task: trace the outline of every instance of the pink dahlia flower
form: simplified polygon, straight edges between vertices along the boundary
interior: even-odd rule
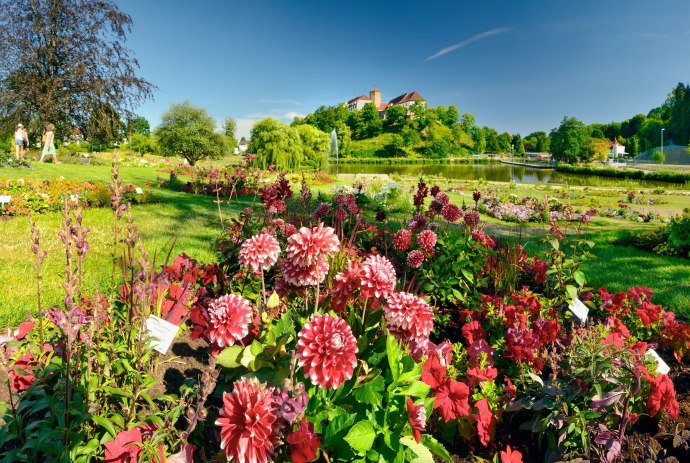
[[[437,237],[436,233],[431,230],[424,230],[418,235],[417,239],[419,246],[427,251],[433,249],[437,241]]]
[[[412,268],[418,268],[423,263],[425,259],[424,255],[421,251],[417,250],[412,250],[408,255],[406,261],[408,266]]]
[[[288,238],[288,244],[286,251],[288,258],[294,266],[307,267],[313,265],[322,257],[326,258],[332,256],[339,248],[340,243],[333,228],[324,226],[322,222],[318,226],[311,229],[303,227],[296,233],[292,235]]]
[[[285,282],[297,287],[308,286],[314,286],[324,281],[329,269],[329,264],[325,258],[317,260],[312,264],[304,267],[295,265],[291,260],[284,260],[282,264],[283,278]]]
[[[417,341],[427,339],[429,336],[433,327],[434,314],[431,308],[426,301],[412,294],[403,292],[393,293],[388,295],[384,308],[386,320],[389,328],[393,328],[396,333],[404,332],[411,338]]]
[[[415,405],[411,398],[407,397],[407,403],[408,421],[412,430],[416,442],[419,443],[421,439],[421,433],[426,429],[426,411],[423,404]]]
[[[395,235],[393,241],[394,248],[398,251],[406,251],[410,246],[411,242],[412,234],[409,230],[405,229],[400,229]]]
[[[256,378],[250,379],[242,378],[234,384],[233,393],[223,393],[223,406],[220,411],[220,415],[215,424],[220,427],[221,441],[221,447],[225,452],[229,461],[240,463],[266,463],[274,453],[276,447],[279,443],[279,432],[275,425],[276,417],[275,403],[273,397],[273,388],[268,388],[258,382]]]
[[[443,218],[449,222],[455,222],[459,220],[462,214],[460,209],[457,205],[451,204],[447,204],[443,206],[441,214],[442,214]]]
[[[254,273],[260,273],[262,269],[267,270],[276,263],[281,250],[277,239],[271,235],[262,233],[252,237],[245,241],[241,247],[239,254],[239,260],[242,265]]]
[[[231,294],[222,296],[211,303],[207,310],[209,321],[209,340],[214,343],[219,347],[224,347],[231,346],[245,337],[248,333],[248,325],[251,321],[252,307],[249,301],[240,296]]]
[[[347,268],[336,275],[332,282],[331,295],[331,305],[334,310],[339,313],[343,311],[347,306],[348,302],[354,299],[356,291],[360,287],[361,273],[361,263],[357,260],[348,262]]]
[[[343,319],[329,315],[316,315],[300,331],[298,335],[297,352],[298,363],[314,385],[319,385],[326,389],[332,388],[337,389],[345,381],[350,379],[357,364],[356,354],[358,350],[355,339],[349,326]]]
[[[396,280],[396,274],[393,266],[388,259],[379,255],[372,255],[365,260],[362,266],[362,271],[360,285],[364,298],[375,297],[381,297],[386,295],[395,290]]]

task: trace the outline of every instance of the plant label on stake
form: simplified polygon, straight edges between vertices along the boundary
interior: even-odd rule
[[[581,323],[585,323],[587,321],[588,313],[589,309],[583,302],[578,299],[580,298],[575,298],[568,307],[571,312],[579,319]]]
[[[139,195],[143,194],[143,192],[142,188],[138,187],[135,188],[135,193]]]
[[[647,351],[645,356],[653,358],[657,366],[657,373],[666,374],[670,373],[670,368],[658,354],[655,350],[650,348]]]
[[[146,321],[146,328],[148,336],[152,338],[152,345],[154,349],[162,354],[166,354],[179,330],[179,327],[161,318],[151,314]]]
[[[9,195],[0,195],[0,205],[3,209],[7,204],[9,204],[11,200],[11,196]]]

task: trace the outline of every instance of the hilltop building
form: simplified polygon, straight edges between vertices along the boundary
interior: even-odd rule
[[[368,103],[373,102],[378,110],[380,115],[384,116],[388,106],[403,106],[409,110],[410,106],[419,100],[424,101],[424,99],[419,92],[415,91],[403,93],[387,102],[381,102],[381,93],[376,87],[369,91],[369,96],[365,95],[361,95],[350,100],[346,104],[346,105],[350,111],[360,110]]]
[[[625,146],[618,143],[616,139],[612,142],[609,142],[609,154],[611,159],[617,159],[629,155],[625,151]]]

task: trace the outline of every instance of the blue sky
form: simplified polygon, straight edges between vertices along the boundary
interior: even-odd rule
[[[468,1],[262,1],[159,1],[118,0],[119,6],[133,17],[134,27],[128,41],[141,65],[140,74],[158,87],[153,100],[142,105],[138,111],[156,125],[169,104],[186,100],[206,108],[219,121],[228,116],[237,119],[240,135],[248,135],[252,122],[270,115],[286,121],[313,111],[320,105],[336,104],[378,87],[385,101],[405,91],[418,90],[432,106],[455,104],[461,112],[473,112],[479,124],[522,135],[537,130],[550,131],[565,116],[575,116],[588,123],[619,121],[660,105],[675,83],[690,81],[690,2],[686,0]]]

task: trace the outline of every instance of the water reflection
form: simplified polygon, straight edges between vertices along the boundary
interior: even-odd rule
[[[559,184],[603,186],[627,186],[631,182],[623,179],[608,178],[586,175],[560,173],[549,169],[539,169],[517,166],[496,163],[496,164],[357,164],[340,164],[337,169],[340,174],[384,174],[412,176],[433,175],[454,179],[471,180],[483,180],[497,182],[511,182],[533,184],[543,184],[550,183]],[[636,180],[634,184],[651,187],[665,184],[660,182],[642,181]],[[336,173],[336,165],[329,165],[329,172]]]

